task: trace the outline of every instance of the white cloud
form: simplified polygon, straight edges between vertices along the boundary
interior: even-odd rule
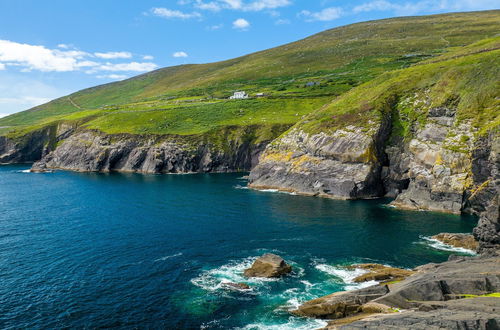
[[[46,48],[43,46],[24,44],[14,42],[6,40],[0,40],[0,62],[4,65],[23,66],[25,70],[37,70],[46,72],[53,71],[63,72],[66,71],[74,71],[77,67],[78,59],[80,59],[86,55],[86,53],[78,51],[69,51],[53,50]]]
[[[498,0],[444,0],[436,1],[426,0],[415,2],[396,3],[384,0],[374,0],[354,7],[352,10],[353,13],[369,12],[374,11],[390,11],[399,16],[412,15],[422,13],[430,13],[456,11],[469,11],[491,9],[496,9],[498,6]]]
[[[329,7],[331,8],[326,8],[321,11],[317,12],[311,12],[307,10],[304,10],[299,13],[299,16],[304,17],[306,21],[310,22],[317,21],[331,21],[337,19],[341,17],[343,13],[342,9],[338,7]]]
[[[100,75],[96,76],[97,78],[102,79],[106,79],[121,80],[125,79],[129,76],[124,75],[114,74],[110,74],[108,75]]]
[[[96,52],[92,54],[84,51],[73,49],[69,50],[53,49],[49,49],[40,45],[36,45],[22,44],[7,40],[0,40],[0,70],[5,70],[11,68],[17,69],[22,72],[29,72],[35,70],[46,72],[63,72],[80,71],[85,70],[86,73],[93,74],[102,71],[119,71],[142,72],[150,71],[156,69],[157,65],[151,62],[137,62],[119,63],[99,62],[99,59],[120,59],[131,58],[134,56],[129,52]],[[147,55],[142,58],[148,60],[152,60],[153,56]]]
[[[219,11],[225,9],[237,10],[244,11],[260,11],[268,9],[274,9],[291,5],[291,0],[256,0],[252,1],[234,0],[214,0],[210,1],[200,0],[195,0],[191,1],[182,1],[181,4],[193,3],[196,8],[203,10],[215,11]]]
[[[291,21],[287,19],[279,19],[274,23],[277,25],[284,25],[291,24]]]
[[[148,62],[144,62],[116,63],[118,64],[106,62],[108,63],[101,65],[90,72],[95,72],[95,70],[102,71],[124,71],[145,72],[155,70],[158,66],[154,63]]]
[[[129,52],[125,52],[121,51],[123,52],[107,52],[103,53],[99,52],[94,53],[94,56],[104,59],[127,59],[132,57],[132,54]]]
[[[207,30],[212,31],[218,30],[223,28],[224,25],[222,24],[219,24],[217,25],[208,26],[207,29]]]
[[[185,52],[183,51],[179,51],[174,53],[171,55],[175,58],[184,58],[188,57],[188,54]]]
[[[65,44],[58,44],[57,47],[60,48],[65,49],[69,49],[70,47],[69,45]]]
[[[233,22],[233,28],[237,29],[244,30],[248,29],[250,27],[250,23],[246,20],[242,18],[239,18]]]
[[[143,60],[152,60],[155,58],[153,56],[149,55],[145,55],[144,57],[143,55]]]
[[[170,19],[175,18],[182,19],[201,18],[201,14],[197,12],[187,13],[182,12],[178,10],[173,10],[165,8],[152,8],[151,11],[154,15],[165,18]]]

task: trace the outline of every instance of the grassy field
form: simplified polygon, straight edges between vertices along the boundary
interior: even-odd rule
[[[322,117],[324,113],[332,113],[345,119],[356,120],[351,114],[355,109],[370,113],[384,105],[376,102],[389,102],[408,86],[416,89],[415,83],[423,73],[421,63],[427,63],[426,67],[439,67],[446,60],[453,61],[455,57],[489,47],[493,47],[490,40],[468,48],[464,46],[495,35],[500,31],[500,11],[479,12],[398,18],[360,23],[329,30],[293,43],[223,62],[197,65],[185,65],[161,69],[123,81],[86,89],[29,110],[0,119],[0,134],[15,137],[54,123],[67,122],[108,133],[161,134],[191,135],[209,132],[220,127],[283,124],[290,125],[299,121],[306,115],[316,110],[310,126],[326,127],[333,125]],[[234,92],[242,89],[250,94],[265,93],[266,97],[238,101],[226,99]],[[475,105],[480,100],[458,85],[464,104],[473,104],[475,110],[489,105]],[[403,68],[412,68],[407,79],[395,82]],[[451,81],[462,74],[458,68],[447,73],[447,80]],[[380,96],[387,87],[397,90],[396,96]],[[484,77],[488,81],[485,93],[489,93],[491,73],[486,70]],[[446,92],[455,90],[445,87],[441,98],[448,99]],[[479,121],[484,123],[492,119],[489,114]],[[365,102],[356,104],[362,95]],[[363,85],[373,80],[372,85]],[[434,88],[436,95],[441,92]]]

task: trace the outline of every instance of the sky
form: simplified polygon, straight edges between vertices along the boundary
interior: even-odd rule
[[[224,60],[288,43],[334,27],[369,20],[400,16],[424,15],[437,13],[494,9],[500,8],[500,0],[306,0],[82,0],[0,0],[0,117],[30,108],[81,89],[127,78],[162,67],[193,63],[204,63]]]

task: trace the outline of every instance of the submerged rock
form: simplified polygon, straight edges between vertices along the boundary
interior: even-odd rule
[[[466,234],[446,233],[442,233],[437,235],[432,236],[432,238],[437,240],[445,244],[455,247],[459,248],[463,248],[476,251],[480,245],[478,243],[472,235]]]
[[[373,281],[398,281],[402,280],[415,273],[415,272],[409,270],[398,268],[391,267],[379,264],[367,263],[369,264],[359,264],[348,267],[351,268],[358,268],[370,271],[357,277],[353,281],[358,283],[362,282]]]
[[[250,290],[251,288],[248,284],[244,283],[237,283],[230,282],[226,283],[221,284],[226,288],[230,289],[239,290],[239,291]]]
[[[244,275],[248,277],[263,277],[268,278],[279,277],[286,274],[290,273],[292,271],[292,267],[285,262],[280,256],[273,254],[265,254],[257,259],[252,266],[244,271]]]

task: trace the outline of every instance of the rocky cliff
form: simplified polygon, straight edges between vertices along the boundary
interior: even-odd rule
[[[464,212],[478,214],[481,218],[474,234],[480,240],[482,249],[497,246],[500,242],[498,217],[500,129],[498,118],[500,109],[497,85],[498,81],[497,71],[489,69],[490,64],[498,64],[498,50],[468,53],[451,59],[444,58],[442,62],[428,63],[385,76],[363,85],[340,97],[329,105],[310,115],[268,146],[260,158],[259,164],[252,170],[249,178],[250,186],[257,189],[268,188],[326,197],[348,199],[387,197],[394,198],[393,206],[406,209],[438,211],[458,214]]]
[[[225,127],[213,133],[196,136],[151,135],[147,136],[127,134],[108,134],[64,124],[59,124],[35,132],[29,135],[18,138],[0,137],[0,163],[34,162],[33,171],[42,171],[52,169],[62,169],[80,171],[98,171],[102,172],[117,171],[149,173],[178,173],[248,171],[256,164],[259,155],[270,141],[286,129],[287,125],[277,125],[266,127],[253,126],[243,127]]]

